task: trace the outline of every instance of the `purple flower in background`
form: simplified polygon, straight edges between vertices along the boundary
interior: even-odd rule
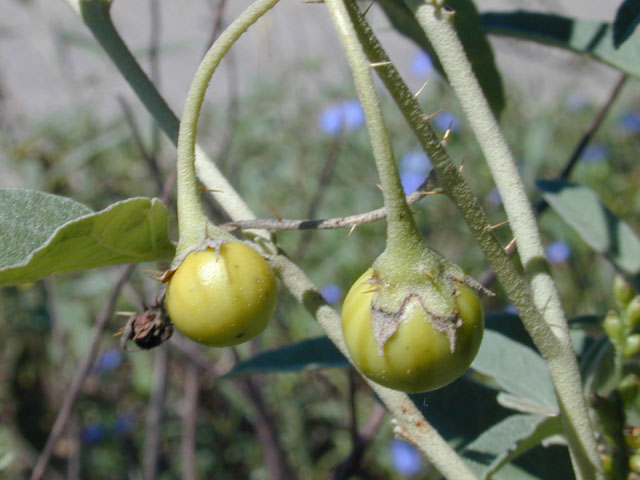
[[[135,416],[131,413],[126,413],[128,414],[119,415],[116,420],[113,428],[115,435],[120,436],[125,436],[132,431],[135,426]]]
[[[416,190],[425,179],[432,167],[429,157],[423,150],[409,150],[401,157],[399,172],[402,185],[405,193],[407,194]]]
[[[403,189],[406,194],[412,193],[421,185],[424,180],[425,176],[412,172],[400,172],[400,178]]]
[[[423,150],[408,150],[402,155],[400,169],[403,171],[409,171],[426,175],[432,167],[429,157]]]
[[[608,148],[605,144],[601,143],[596,143],[598,144],[588,145],[583,152],[581,158],[583,162],[588,163],[597,163],[606,161],[608,154]]]
[[[567,261],[570,257],[571,253],[571,249],[569,245],[566,241],[554,241],[548,245],[546,251],[547,257],[550,263],[554,264],[563,263]]]
[[[103,352],[97,360],[94,369],[94,373],[99,374],[103,373],[107,373],[113,370],[119,366],[122,362],[123,358],[122,352],[118,348],[113,348]]]
[[[510,314],[517,315],[518,315],[517,309],[511,304],[505,308],[505,312]]]
[[[458,117],[451,113],[447,111],[442,111],[435,116],[433,120],[436,127],[441,130],[446,130],[450,128],[451,132],[455,132],[459,130],[460,121]]]
[[[620,128],[627,134],[631,135],[640,133],[640,112],[634,111],[628,113],[622,117],[619,121]]]
[[[98,443],[104,439],[105,435],[105,427],[101,424],[95,424],[91,425],[88,425],[83,428],[80,435],[83,442],[87,444],[93,444]]]
[[[348,132],[353,131],[363,125],[364,121],[364,114],[360,104],[357,100],[351,99],[330,105],[323,110],[318,121],[319,128],[325,133],[331,136],[337,136],[341,131]]]
[[[431,59],[429,55],[423,51],[419,51],[412,57],[410,69],[412,75],[420,78],[429,76],[433,72],[433,67]]]
[[[337,303],[342,297],[342,291],[338,285],[332,284],[327,284],[319,291],[327,303],[332,304]]]
[[[392,460],[393,465],[396,471],[402,475],[407,476],[413,475],[420,471],[422,464],[420,455],[416,448],[408,443],[400,440],[394,439],[390,445]]]
[[[487,199],[490,204],[494,206],[498,206],[502,205],[502,202],[500,194],[496,187],[489,194]]]

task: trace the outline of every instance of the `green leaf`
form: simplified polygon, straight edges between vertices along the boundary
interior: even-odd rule
[[[31,282],[53,274],[118,264],[165,260],[172,258],[175,249],[168,238],[168,221],[166,207],[158,199],[134,198],[113,204],[101,212],[93,213],[88,207],[66,198],[41,192],[17,189],[0,190],[0,286]]]
[[[296,372],[311,367],[320,368],[343,367],[349,366],[349,362],[345,358],[327,337],[318,337],[292,344],[276,349],[264,352],[238,364],[223,377],[255,373]]]
[[[473,72],[478,80],[495,116],[499,117],[505,105],[505,100],[501,76],[495,64],[492,49],[485,35],[479,14],[472,0],[450,0],[446,4],[455,10],[454,25],[466,53],[472,65]],[[423,3],[410,0],[377,0],[380,5],[394,27],[398,32],[414,41],[417,45],[430,55],[434,66],[445,77],[442,67],[433,49],[422,28],[416,19],[414,13],[415,9]]]
[[[630,37],[640,21],[640,0],[625,0],[620,6],[616,14],[613,26],[613,40],[615,48],[618,48]]]
[[[479,351],[472,365],[473,369],[491,378],[505,391],[539,405],[539,411],[545,411],[549,413],[555,413],[558,409],[552,382],[545,362],[542,357],[531,349],[499,333],[489,330],[485,330],[483,341]],[[508,361],[509,368],[505,368],[505,361]]]
[[[472,380],[469,375],[465,375],[445,387],[434,391],[418,394],[411,394],[410,398],[418,409],[422,412],[436,430],[448,441],[453,441],[465,443],[471,441],[493,425],[514,413],[503,407],[496,402],[497,390],[484,384]]]
[[[613,40],[613,29],[609,23],[586,20],[580,20],[554,15],[536,13],[524,11],[508,12],[493,12],[482,14],[481,19],[487,33],[508,36],[523,38],[570,50],[579,53],[586,54],[631,75],[640,76],[640,37],[631,37],[619,48],[615,48]]]
[[[500,469],[502,465],[513,460],[532,448],[541,443],[544,439],[562,432],[562,425],[559,417],[546,417],[538,415],[524,414],[519,414],[508,417],[484,432],[471,443],[465,446],[461,453],[475,474],[484,479]]]
[[[536,185],[543,193],[543,197],[563,220],[571,226],[591,248],[607,257],[617,269],[627,274],[634,276],[640,273],[640,241],[628,224],[618,218],[605,206],[601,203],[596,193],[589,188],[572,183],[559,180],[538,180]]]

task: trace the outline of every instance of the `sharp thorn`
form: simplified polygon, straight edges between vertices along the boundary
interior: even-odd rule
[[[373,0],[365,9],[362,13],[363,18],[365,16],[366,16],[371,7],[374,5],[376,0]]]
[[[497,223],[497,224],[488,226],[484,229],[488,232],[490,232],[495,230],[509,223],[508,220],[505,220],[505,221]]]
[[[417,91],[414,95],[414,99],[418,99],[419,95],[420,96],[427,86],[429,82],[427,79]]]

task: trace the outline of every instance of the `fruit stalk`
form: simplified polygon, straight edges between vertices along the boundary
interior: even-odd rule
[[[326,3],[333,18],[334,24],[351,68],[354,81],[364,113],[387,214],[387,234],[386,253],[389,260],[379,267],[385,269],[389,275],[401,275],[407,266],[415,265],[421,256],[424,249],[422,240],[405,197],[398,173],[379,101],[372,78],[370,66],[355,35],[351,22],[346,14],[339,14],[338,10],[345,11],[341,2],[332,1]]]
[[[71,9],[80,16],[98,42],[151,115],[173,144],[177,146],[179,125],[179,121],[136,60],[114,26],[109,13],[110,3],[99,0],[65,0]],[[195,165],[198,175],[206,187],[211,190],[211,195],[232,219],[237,220],[255,219],[255,216],[250,209],[203,150],[196,145]],[[264,230],[247,230],[244,234],[248,237],[269,241],[271,236]]]
[[[196,142],[197,124],[201,108],[209,81],[223,57],[242,34],[265,13],[276,4],[279,0],[258,0],[249,7],[229,25],[207,52],[198,68],[190,87],[180,125],[177,147],[178,151],[177,176],[178,192],[177,205],[180,236],[174,262],[180,262],[188,252],[203,244],[206,238],[228,238],[229,234],[208,224],[199,199],[199,186],[195,169]]]

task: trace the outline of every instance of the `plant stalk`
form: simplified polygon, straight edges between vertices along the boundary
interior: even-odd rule
[[[209,82],[219,63],[231,47],[246,30],[276,4],[279,0],[257,0],[235,19],[224,31],[206,53],[197,70],[189,90],[180,126],[177,146],[178,152],[177,175],[178,193],[177,202],[180,237],[176,251],[176,259],[181,259],[191,250],[203,243],[208,236],[213,238],[228,237],[228,233],[216,227],[208,226],[199,197],[199,186],[195,168],[197,123]]]
[[[438,4],[424,4],[416,9],[416,17],[433,46],[481,147],[503,202],[510,225],[515,237],[524,270],[530,281],[534,304],[555,340],[536,344],[547,361],[559,401],[570,451],[577,479],[603,478],[602,466],[597,453],[595,438],[582,389],[578,365],[572,350],[567,324],[556,287],[551,276],[535,218],[510,150],[475,76],[453,25],[453,14]]]
[[[110,3],[102,0],[65,0],[72,10],[81,17],[98,42],[151,115],[174,145],[178,143],[179,120],[167,104],[147,75],[142,69],[121,37],[112,22],[109,11]],[[210,191],[213,198],[233,220],[252,220],[256,218],[252,211],[203,150],[196,145],[195,163],[197,174]],[[263,230],[246,230],[245,236],[258,237],[268,243],[271,235]]]
[[[351,22],[341,1],[330,0],[325,2],[330,13],[352,72],[353,78],[364,113],[382,192],[387,213],[387,241],[386,252],[395,258],[404,258],[415,246],[420,254],[424,250],[422,240],[406,200],[399,176],[378,98],[372,78],[371,67],[359,43]]]

